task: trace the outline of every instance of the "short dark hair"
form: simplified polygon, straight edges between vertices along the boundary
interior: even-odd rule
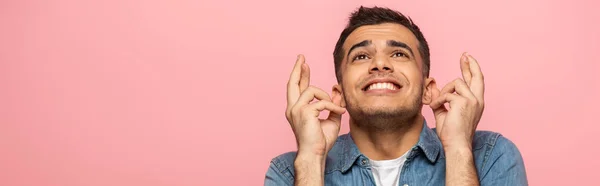
[[[339,83],[342,79],[340,70],[342,61],[344,58],[344,54],[343,45],[348,36],[356,29],[362,26],[383,24],[384,23],[394,23],[399,24],[409,29],[415,36],[418,41],[418,49],[423,61],[423,74],[425,77],[429,77],[430,59],[429,47],[425,39],[418,26],[414,24],[410,18],[397,11],[386,8],[376,6],[371,8],[361,6],[360,8],[352,13],[349,18],[348,24],[342,32],[337,42],[333,53],[336,77]]]

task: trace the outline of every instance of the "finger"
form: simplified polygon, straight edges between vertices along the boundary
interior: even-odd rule
[[[433,108],[433,106],[430,105],[430,107],[432,107],[432,111],[433,111],[435,116],[436,116],[441,113],[448,110],[446,108],[444,105],[445,104],[438,104],[440,105],[435,108]]]
[[[468,59],[467,58],[467,54],[466,52],[462,54],[460,61],[460,65],[463,78],[467,84],[468,85],[470,86],[471,78],[472,77],[470,68]]]
[[[440,97],[440,90],[439,90],[436,85],[433,89],[432,94],[432,100],[433,100],[430,104],[430,106],[432,110],[433,111],[435,116],[436,116],[444,111],[448,111],[447,110],[444,105],[442,101],[441,104],[438,102],[433,102],[436,100]]]
[[[309,86],[310,82],[310,69],[308,64],[306,63],[304,63],[301,67],[301,76],[300,80],[299,85],[300,92],[303,92]]]
[[[455,80],[448,84],[442,89],[440,93],[441,95],[449,93],[453,93],[455,92],[459,95],[463,96],[470,99],[476,99],[474,95],[469,88],[465,82],[461,79],[455,79]]]
[[[330,111],[329,116],[328,114],[327,120],[335,121],[337,123],[341,122],[343,112],[344,114],[345,112],[345,108],[341,107],[340,108],[344,109],[344,111],[340,113],[341,112],[334,112]],[[333,104],[339,107],[339,105],[336,105],[335,103]]]
[[[300,96],[295,104],[300,106],[308,104],[314,99],[322,100],[326,101],[331,102],[331,99],[328,93],[319,88],[313,86],[309,86]]]
[[[287,86],[287,96],[288,106],[294,105],[295,103],[298,99],[300,95],[299,83],[301,74],[301,67],[304,62],[304,58],[302,54],[298,55],[297,60],[293,69],[290,75],[290,77]]]
[[[446,93],[444,94],[443,94],[439,97],[437,99],[433,100],[431,105],[440,107],[441,104],[442,106],[446,103],[450,103],[450,104],[455,101],[458,100],[464,99],[465,98],[461,96],[456,94],[450,93]]]
[[[338,115],[339,115],[343,114],[346,110],[344,108],[334,104],[335,103],[333,103],[329,101],[321,100],[311,104],[306,108],[309,109],[310,109],[314,111],[313,113],[315,117],[318,117],[320,112],[326,110],[330,111],[330,115],[331,117],[331,113]]]
[[[443,112],[447,112],[447,108],[445,107],[443,103],[441,104],[437,104],[435,108],[433,104],[432,106],[430,103],[430,106],[434,114],[434,115],[436,118],[440,116],[440,114],[445,113]]]
[[[473,93],[480,100],[478,101],[483,101],[484,91],[484,78],[480,66],[476,60],[470,55],[468,55],[467,58],[469,62],[469,65],[472,76],[470,87]]]
[[[440,90],[436,88],[434,90],[433,94],[435,95],[430,104],[430,107],[434,110],[439,108],[440,107],[444,107],[444,103],[446,103],[442,101],[438,101],[440,98],[441,94]]]

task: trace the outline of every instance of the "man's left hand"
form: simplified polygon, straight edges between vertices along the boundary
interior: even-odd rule
[[[463,53],[460,62],[461,69],[463,78],[458,78],[443,87],[441,91],[435,86],[432,94],[433,98],[430,106],[434,113],[436,121],[436,130],[444,148],[462,148],[466,147],[470,149],[474,134],[483,112],[484,108],[484,79],[479,65],[475,59],[467,53]],[[449,107],[444,106],[447,102]]]

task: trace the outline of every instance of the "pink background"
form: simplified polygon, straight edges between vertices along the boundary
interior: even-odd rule
[[[12,1],[3,0],[0,6],[0,186],[32,185],[57,186],[146,185],[151,186],[184,185],[262,185],[270,159],[279,154],[295,149],[294,137],[284,117],[286,82],[298,52],[305,54],[312,70],[312,83],[329,91],[334,81],[332,51],[349,13],[361,4],[389,6],[411,16],[422,29],[430,44],[432,55],[431,75],[443,84],[461,75],[458,62],[461,52],[468,51],[479,60],[486,76],[486,110],[479,129],[499,131],[516,143],[522,152],[531,185],[594,185],[600,183],[597,176],[600,133],[597,121],[600,90],[600,34],[598,3],[594,1],[446,1],[350,1],[346,0],[324,1],[228,1],[179,0],[171,1],[126,0],[96,1],[67,0],[45,1],[36,0]],[[432,126],[431,110],[424,109]],[[342,133],[349,131],[345,122]]]

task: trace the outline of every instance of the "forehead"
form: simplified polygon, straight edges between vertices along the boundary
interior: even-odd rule
[[[399,24],[393,23],[385,23],[383,24],[362,26],[354,30],[347,38],[343,45],[343,50],[347,53],[349,48],[353,45],[357,43],[361,42],[365,40],[371,40],[374,44],[382,41],[385,42],[388,40],[393,40],[402,42],[407,44],[413,51],[417,51],[418,42],[416,38],[412,32],[407,28]]]

